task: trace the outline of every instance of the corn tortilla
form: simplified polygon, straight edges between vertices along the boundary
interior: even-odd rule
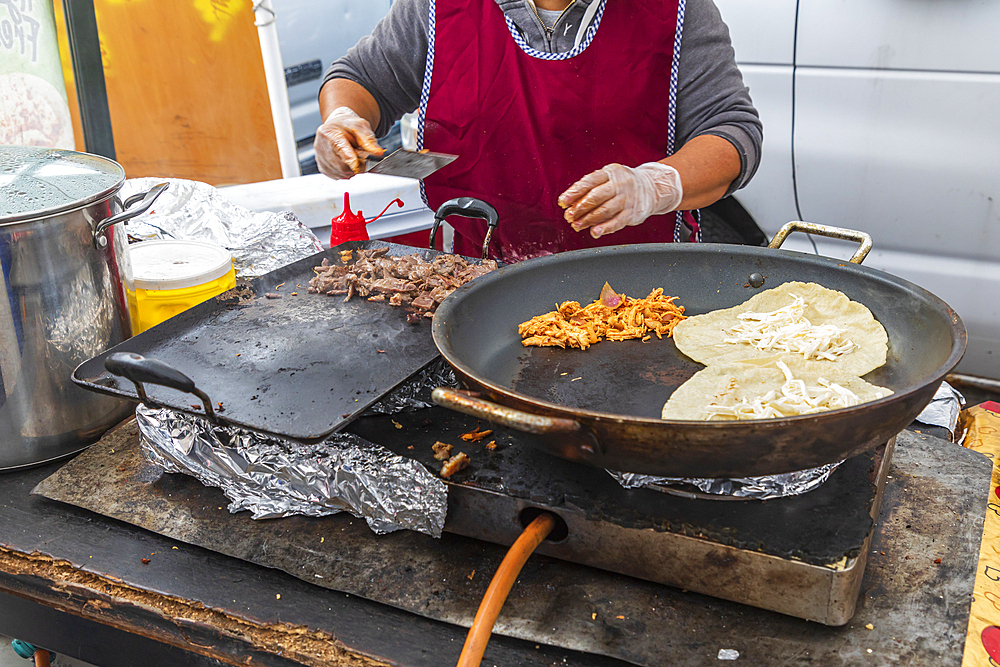
[[[784,354],[777,351],[760,350],[747,343],[724,343],[730,332],[739,322],[738,315],[749,312],[770,313],[792,304],[795,296],[803,298],[806,306],[803,315],[814,326],[830,324],[847,330],[842,336],[856,343],[857,348],[834,360],[806,359],[797,354],[803,369],[821,374],[833,381],[831,375],[860,377],[885,364],[888,350],[888,337],[884,328],[864,305],[851,300],[841,292],[826,288],[814,283],[790,282],[757,294],[739,306],[690,317],[678,323],[673,331],[673,338],[678,349],[692,359],[709,366],[724,366],[733,363],[767,359]]]
[[[772,391],[779,393],[786,380],[784,375],[774,363],[780,359],[787,364],[795,379],[805,381],[807,386],[816,386],[820,377],[848,389],[858,396],[860,404],[893,394],[892,390],[874,385],[858,377],[839,371],[832,373],[822,373],[806,369],[800,356],[785,355],[745,362],[736,362],[723,366],[710,366],[698,372],[673,393],[662,409],[662,418],[666,420],[687,420],[702,421],[709,418],[708,405],[715,404],[730,408],[744,399],[751,401]]]

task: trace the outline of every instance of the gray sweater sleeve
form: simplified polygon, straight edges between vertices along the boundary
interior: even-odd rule
[[[696,136],[710,134],[726,139],[737,149],[741,160],[741,173],[727,191],[726,196],[747,184],[754,174],[759,164],[762,141],[762,125],[736,63],[728,29],[712,0],[689,0],[686,5],[679,66],[676,126],[677,148]]]
[[[694,137],[706,134],[716,135],[730,141],[736,148],[741,158],[741,172],[726,194],[746,185],[758,167],[762,140],[762,127],[736,63],[727,28],[712,0],[687,0],[678,76],[677,147]],[[327,70],[323,83],[333,78],[349,79],[365,87],[374,97],[379,106],[381,117],[375,133],[383,137],[402,115],[417,108],[426,64],[429,0],[394,0],[389,11],[372,32]],[[525,32],[532,47],[546,50],[544,45],[531,43],[529,30]]]
[[[371,34],[363,38],[341,58],[333,63],[324,75],[323,83],[334,78],[348,79],[361,85],[374,96],[380,111],[380,122],[374,133],[379,137],[385,136],[400,117],[418,107],[426,63],[428,38],[429,0],[394,0],[386,16],[378,23]]]

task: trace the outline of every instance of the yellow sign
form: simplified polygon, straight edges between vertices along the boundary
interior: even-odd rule
[[[1000,665],[1000,494],[1000,403],[985,403],[961,412],[961,425],[966,431],[964,446],[988,456],[993,462],[993,469],[989,500],[985,520],[974,592],[962,665],[966,667],[995,667]]]
[[[8,1],[0,1],[0,113],[0,144],[29,145],[70,149],[74,148],[73,127],[61,69],[52,0],[35,0],[31,2]]]
[[[210,41],[217,42],[222,40],[228,28],[240,14],[241,7],[245,4],[245,0],[194,0],[194,6],[200,14],[203,21],[211,27],[209,37]]]

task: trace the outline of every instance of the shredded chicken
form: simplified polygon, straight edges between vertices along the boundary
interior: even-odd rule
[[[706,420],[742,420],[780,418],[814,413],[849,407],[860,404],[860,398],[852,391],[821,377],[817,379],[817,386],[807,386],[803,380],[795,379],[790,369],[785,363],[779,361],[775,363],[782,372],[786,380],[779,392],[771,391],[762,396],[755,397],[751,400],[744,398],[734,406],[723,406],[712,404],[708,406]],[[879,392],[878,399],[883,396]]]
[[[478,427],[473,431],[459,435],[461,439],[470,442],[479,442],[494,432],[491,430],[480,431]]]
[[[665,335],[669,337],[675,325],[684,318],[684,308],[675,304],[676,297],[664,297],[662,288],[654,289],[645,299],[631,299],[623,294],[617,295],[606,285],[601,298],[584,307],[574,300],[557,304],[556,310],[535,317],[519,325],[518,329],[524,346],[553,346],[586,349],[591,345],[604,339],[617,341],[639,338],[648,338],[647,332],[651,332],[661,339]]]
[[[834,360],[852,351],[858,347],[854,342],[843,337],[847,330],[831,324],[813,326],[803,315],[806,305],[803,298],[793,295],[794,301],[790,305],[769,313],[757,313],[749,312],[738,315],[740,323],[726,332],[732,336],[724,339],[725,344],[748,344],[759,350],[796,353],[807,359]]]

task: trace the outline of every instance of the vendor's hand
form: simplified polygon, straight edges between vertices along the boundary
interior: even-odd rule
[[[658,162],[649,162],[633,168],[614,163],[585,176],[560,195],[557,203],[566,210],[564,216],[576,232],[588,228],[592,237],[597,238],[630,226],[639,225],[652,215],[660,215],[676,209],[682,200],[683,192],[679,175],[676,169]]]
[[[385,150],[378,143],[369,123],[348,107],[344,106],[335,109],[318,129],[314,142],[317,164],[319,171],[329,177],[337,179],[346,178],[365,171],[367,156],[372,155],[383,155]]]

